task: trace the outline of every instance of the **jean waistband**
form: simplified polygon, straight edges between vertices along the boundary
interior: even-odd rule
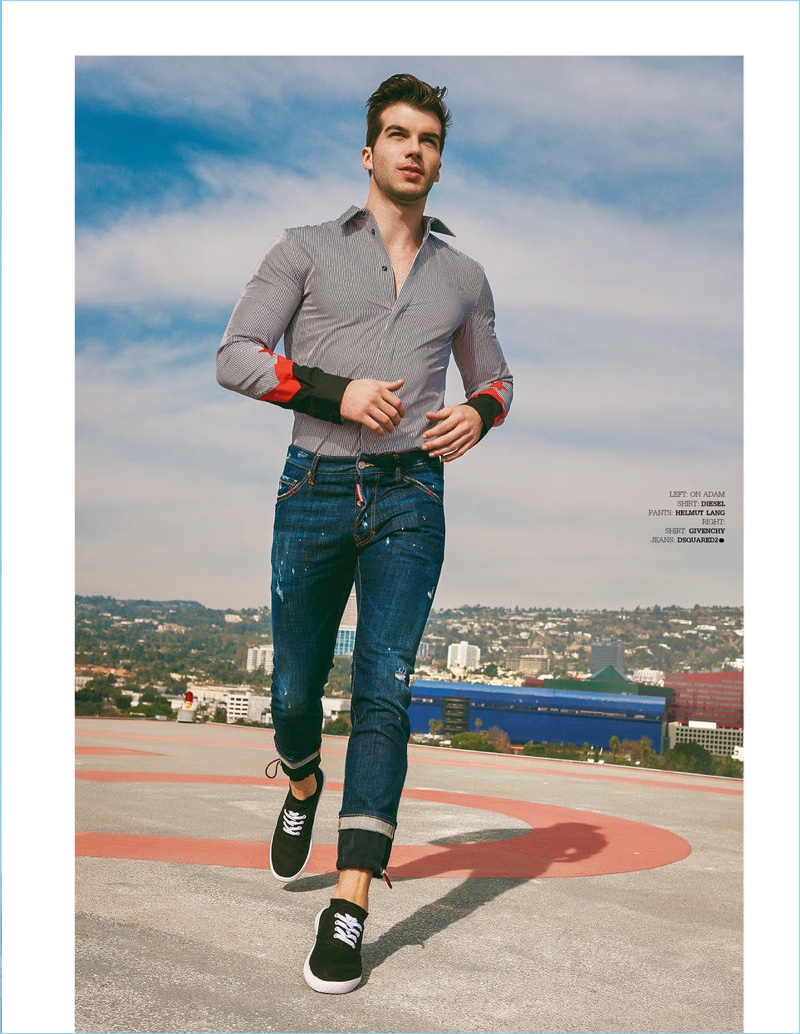
[[[301,449],[293,444],[288,448],[288,458],[297,464],[314,471],[345,472],[367,469],[372,467],[390,471],[398,469],[409,469],[423,465],[433,468],[439,468],[443,465],[440,457],[432,457],[422,449],[417,449],[394,453],[390,452],[377,454],[360,454],[348,457],[327,456]]]

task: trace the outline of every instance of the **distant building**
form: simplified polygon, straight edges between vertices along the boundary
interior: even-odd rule
[[[250,687],[242,686],[205,685],[190,683],[187,688],[192,691],[194,699],[198,704],[202,703],[207,705],[226,706],[227,697],[231,694],[251,693]]]
[[[355,588],[352,588],[337,632],[334,649],[334,656],[350,656],[354,653],[356,631],[358,619],[358,609]]]
[[[232,724],[241,719],[248,721],[256,721],[266,725],[271,725],[271,695],[257,695],[249,690],[243,691],[230,691],[224,699],[227,715],[227,723]]]
[[[462,642],[450,644],[448,648],[447,659],[447,669],[459,668],[467,670],[476,670],[480,665],[480,656],[481,652],[478,646],[462,641]]]
[[[263,668],[267,674],[271,674],[274,666],[274,646],[271,644],[263,644],[257,646],[248,648],[246,666],[246,671],[251,672]]]
[[[659,696],[663,694],[653,692],[654,687],[634,682],[622,675],[611,665],[586,678],[558,677],[547,679],[546,684],[549,688],[555,688],[569,690],[577,692],[594,692],[606,694],[642,695]],[[541,679],[531,678],[525,681],[524,686],[546,685]]]
[[[744,675],[742,671],[723,671],[719,672],[667,673],[664,677],[664,687],[671,690],[668,722],[687,723],[691,721],[712,722],[719,726],[736,729],[743,729],[744,723],[743,707]]]
[[[249,720],[249,709],[250,699],[252,695],[250,692],[230,692],[225,699],[225,704],[227,715],[227,723],[230,724],[234,723],[239,719]]]
[[[646,668],[642,668],[633,672],[632,678],[633,682],[649,685],[663,686],[664,682],[664,671]]]
[[[224,621],[227,623],[239,623],[243,621],[242,616],[236,613],[226,613],[224,616]]]
[[[271,711],[271,695],[261,695],[251,694],[248,705],[247,721],[256,721],[268,726],[272,726]]]
[[[695,742],[707,749],[712,755],[734,757],[741,760],[743,756],[744,732],[742,728],[728,728],[719,726],[713,722],[690,721],[685,723],[671,722],[667,723],[667,745],[670,749],[680,743]]]
[[[590,671],[595,674],[610,666],[616,669],[619,673],[624,674],[625,664],[624,646],[622,642],[601,639],[591,644]]]
[[[412,698],[409,710],[412,733],[428,733],[431,719],[444,722],[442,732],[487,730],[495,725],[506,732],[513,743],[540,742],[588,744],[599,747],[607,747],[612,736],[639,741],[643,735],[649,738],[654,750],[661,752],[663,722],[667,704],[663,696],[641,696],[555,689],[548,686],[516,687],[416,679],[411,686]]]
[[[323,716],[325,721],[331,720],[336,718],[343,714],[349,713],[351,708],[351,701],[349,698],[329,697],[322,697]]]
[[[526,676],[536,676],[549,673],[549,658],[544,648],[540,648],[529,646],[522,646],[508,648],[505,655],[505,668],[509,671],[513,671]]]

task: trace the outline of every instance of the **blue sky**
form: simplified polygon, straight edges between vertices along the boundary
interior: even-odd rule
[[[77,385],[77,591],[126,597],[191,598],[213,606],[253,606],[267,601],[272,494],[290,433],[289,414],[227,393],[215,384],[212,359],[228,316],[254,265],[282,227],[332,218],[366,197],[366,176],[360,167],[365,99],[383,77],[403,69],[448,88],[454,120],[445,148],[443,174],[427,205],[456,231],[456,245],[483,262],[495,293],[499,335],[516,380],[516,402],[508,422],[448,471],[449,548],[437,606],[470,603],[600,607],[741,602],[742,251],[742,63],[740,58],[513,57],[392,57],[80,58],[76,61]],[[670,489],[727,491],[727,542],[712,547],[651,544],[666,525],[647,511],[667,507]],[[450,402],[461,398],[456,377],[449,381]]]

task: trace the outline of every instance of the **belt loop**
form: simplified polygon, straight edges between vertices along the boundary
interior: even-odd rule
[[[313,458],[310,472],[309,481],[309,486],[314,484],[317,468],[320,458],[320,454],[316,453]]]

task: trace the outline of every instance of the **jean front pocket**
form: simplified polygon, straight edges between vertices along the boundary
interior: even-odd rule
[[[403,471],[403,481],[421,490],[438,501],[442,503],[444,486],[443,472],[440,467],[433,467],[423,464],[416,466]]]
[[[285,464],[284,470],[279,480],[276,502],[277,504],[297,493],[310,479],[310,470],[289,460]]]

